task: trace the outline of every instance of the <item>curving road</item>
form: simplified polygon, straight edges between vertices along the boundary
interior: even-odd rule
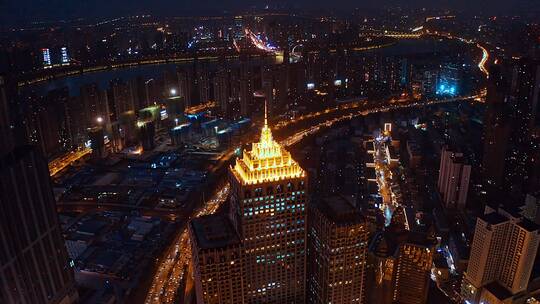
[[[174,241],[165,255],[166,257],[159,261],[160,264],[154,278],[149,292],[145,301],[146,304],[157,303],[172,303],[175,298],[178,287],[183,279],[184,273],[184,269],[189,265],[191,258],[191,248],[187,231],[187,227],[183,227],[182,231]],[[405,104],[396,104],[388,105],[368,110],[361,110],[321,122],[305,129],[299,131],[281,140],[281,144],[287,147],[295,144],[299,142],[307,136],[312,135],[323,129],[331,127],[336,123],[350,119],[357,116],[363,116],[375,113],[379,113],[408,108],[419,108],[434,105],[462,101],[478,101],[485,96],[483,94],[440,100],[435,100],[424,102],[413,102]],[[220,205],[227,200],[231,187],[227,184],[217,191],[216,195],[206,202],[203,208],[194,215],[196,217],[216,212]],[[322,111],[309,117],[316,117],[330,112]]]

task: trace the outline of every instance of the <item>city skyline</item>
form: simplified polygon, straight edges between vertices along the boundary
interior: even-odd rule
[[[519,0],[510,2],[501,0],[490,1],[488,7],[484,1],[467,1],[463,0],[455,1],[439,0],[435,1],[419,0],[407,1],[406,6],[399,0],[392,0],[376,1],[370,0],[360,3],[349,0],[341,0],[331,5],[327,2],[321,0],[315,1],[297,1],[293,3],[283,0],[274,2],[257,1],[259,0],[241,2],[208,0],[195,3],[187,1],[181,2],[169,0],[160,0],[150,7],[144,0],[130,1],[123,0],[111,2],[92,1],[92,3],[67,1],[48,2],[36,0],[13,1],[8,0],[0,4],[0,8],[7,13],[1,15],[5,22],[21,22],[67,20],[81,18],[107,18],[128,15],[150,14],[160,16],[218,15],[224,13],[231,14],[247,9],[263,9],[267,8],[285,10],[297,10],[308,9],[316,11],[330,9],[336,13],[344,13],[349,9],[363,9],[371,11],[384,7],[423,8],[432,9],[445,8],[459,11],[490,14],[507,12],[512,10],[519,13],[534,11],[539,11],[533,0]],[[108,6],[107,12],[99,11],[101,6]]]
[[[539,12],[532,1],[366,1],[229,2],[203,1],[195,3],[157,1],[151,5],[141,1],[46,2],[25,0],[0,4],[10,16],[0,26],[0,286],[0,303],[71,304],[128,303],[143,304],[221,304],[260,303],[289,304],[540,304],[540,36]]]

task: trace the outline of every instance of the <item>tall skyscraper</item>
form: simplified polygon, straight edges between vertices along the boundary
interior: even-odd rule
[[[305,303],[305,272],[307,182],[306,173],[284,148],[274,140],[267,122],[265,110],[265,122],[261,132],[261,137],[259,143],[253,143],[251,151],[244,151],[243,155],[231,169],[230,179],[232,190],[232,198],[231,217],[239,233],[243,248],[243,276],[244,300],[249,303]]]
[[[430,275],[435,247],[435,243],[428,237],[424,234],[415,232],[409,232],[405,241],[399,246],[397,254],[396,274],[395,276],[393,297],[394,303],[409,304],[422,304],[427,302],[427,298],[429,287]]]
[[[438,188],[442,196],[443,202],[447,208],[464,208],[466,203],[468,192],[471,169],[471,165],[467,164],[466,163],[462,153],[449,150],[446,146],[442,148],[438,182]]]
[[[369,233],[368,228],[365,220],[361,213],[342,197],[334,197],[311,204],[309,220],[308,262],[307,283],[308,303],[365,303],[366,291],[366,281],[367,252]]]
[[[508,212],[504,209],[494,210],[486,208],[487,213],[477,219],[475,231],[467,270],[464,275],[462,286],[462,297],[470,303],[482,303],[483,289],[494,282],[497,287],[512,295],[518,294],[525,291],[527,287],[540,241],[538,226],[513,212]],[[490,285],[489,291],[494,286]]]
[[[369,303],[393,304],[391,303],[416,304],[427,303],[427,299],[433,256],[436,242],[427,234],[397,229],[377,234],[370,245],[369,264],[372,265],[368,278],[367,284],[369,291]]]
[[[0,129],[1,141],[7,143],[0,148],[0,303],[73,303],[76,299],[73,272],[69,264],[66,249],[61,235],[47,164],[36,148],[29,146],[21,146],[13,148],[10,131],[10,121],[7,108],[9,101],[2,78],[0,78]]]
[[[484,137],[484,149],[483,170],[487,184],[503,193],[510,193],[514,198],[523,199],[523,193],[536,190],[540,184],[540,168],[537,161],[539,147],[538,134],[540,127],[539,103],[540,95],[540,61],[529,58],[522,58],[503,62],[491,68],[488,86]]]
[[[190,235],[192,247],[196,295],[198,304],[231,304],[244,303],[243,297],[242,278],[242,262],[241,258],[242,250],[240,239],[235,229],[230,221],[227,217],[220,215],[210,215],[194,219],[190,224]]]

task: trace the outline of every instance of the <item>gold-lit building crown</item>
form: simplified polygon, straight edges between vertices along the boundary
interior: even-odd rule
[[[293,178],[304,177],[306,173],[291,156],[289,152],[284,149],[279,143],[274,140],[270,129],[268,126],[266,104],[265,107],[265,116],[264,125],[261,131],[261,136],[259,142],[253,143],[251,151],[243,151],[243,157],[238,159],[235,165],[232,169],[233,173],[242,184],[255,184]]]

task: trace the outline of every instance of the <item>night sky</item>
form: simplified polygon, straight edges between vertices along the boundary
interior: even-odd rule
[[[274,7],[280,6],[286,8],[329,8],[337,10],[359,7],[364,8],[374,8],[398,4],[409,7],[423,7],[448,8],[480,12],[493,13],[504,11],[517,11],[528,10],[540,7],[540,0],[391,0],[296,0],[292,1],[278,0],[263,1],[217,0],[96,0],[92,1],[86,0],[0,0],[0,22],[12,23],[14,21],[53,20],[86,17],[106,17],[146,13],[160,15],[222,14],[224,10],[235,11],[244,8],[258,7],[262,8],[266,3]]]

